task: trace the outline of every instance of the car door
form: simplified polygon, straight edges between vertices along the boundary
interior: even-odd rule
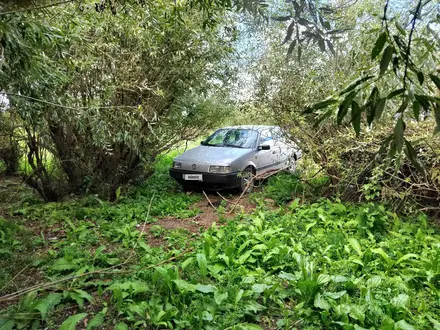
[[[288,162],[290,157],[291,157],[290,153],[291,153],[286,143],[281,130],[279,127],[276,127],[272,129],[272,135],[276,149],[277,153],[276,165],[276,169],[281,169],[287,167]]]
[[[271,148],[268,150],[261,150],[257,151],[257,164],[258,168],[257,170],[259,174],[272,170],[276,165],[279,152],[279,146],[276,145],[273,139],[271,130],[267,129],[268,130],[262,130],[260,134],[258,146],[267,145]]]

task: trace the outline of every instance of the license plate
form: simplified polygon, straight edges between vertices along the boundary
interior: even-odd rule
[[[202,181],[203,181],[203,177],[202,174],[184,174],[184,180]]]

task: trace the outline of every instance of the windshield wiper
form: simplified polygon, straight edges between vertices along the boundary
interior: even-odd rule
[[[205,142],[201,145],[206,146],[211,146],[218,147],[219,145],[207,143],[208,142]]]

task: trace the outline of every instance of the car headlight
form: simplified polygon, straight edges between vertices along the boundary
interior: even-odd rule
[[[209,172],[216,173],[230,173],[231,171],[231,170],[230,166],[211,166],[210,165]]]
[[[181,167],[181,163],[179,162],[173,162],[173,168],[176,169],[180,169]]]

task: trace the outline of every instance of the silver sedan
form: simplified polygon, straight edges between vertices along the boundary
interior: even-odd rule
[[[286,169],[294,171],[296,160],[301,157],[301,151],[291,142],[286,139],[278,126],[234,126],[219,129],[210,136],[198,146],[174,158],[173,164],[169,174],[183,186],[211,190],[238,188],[242,191],[252,188],[253,177],[263,175],[268,172]]]

